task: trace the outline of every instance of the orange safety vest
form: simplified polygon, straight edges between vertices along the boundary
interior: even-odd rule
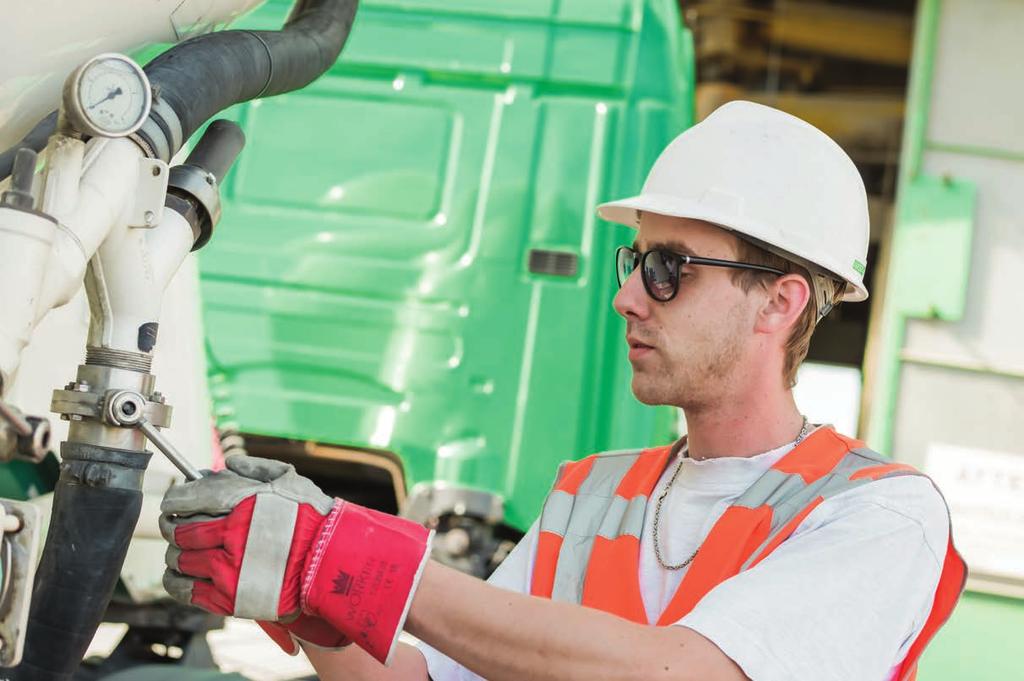
[[[668,446],[653,449],[595,455],[565,465],[543,508],[530,594],[580,604],[649,625],[641,596],[639,580],[640,537],[650,494],[665,470],[672,448]],[[826,499],[871,481],[903,475],[923,475],[908,465],[890,463],[859,441],[841,436],[830,428],[819,428],[763,474],[715,523],[666,609],[655,624],[665,627],[683,618],[715,586],[760,562],[792,535],[807,515]],[[951,535],[930,614],[899,668],[898,681],[914,679],[921,652],[950,615],[966,584],[966,564],[954,547]]]

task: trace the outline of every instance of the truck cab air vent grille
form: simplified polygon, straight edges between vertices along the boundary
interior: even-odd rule
[[[544,274],[568,277],[575,276],[578,271],[578,257],[575,253],[560,251],[537,249],[531,249],[529,255],[529,269],[531,273]]]

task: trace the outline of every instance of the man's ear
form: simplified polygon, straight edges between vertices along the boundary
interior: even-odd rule
[[[755,332],[773,334],[780,333],[792,328],[809,302],[811,291],[807,280],[799,274],[788,274],[779,277],[766,285],[764,301],[755,321]]]

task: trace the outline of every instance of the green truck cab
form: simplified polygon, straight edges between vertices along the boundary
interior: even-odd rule
[[[290,460],[331,492],[461,533],[439,544],[463,568],[486,574],[500,538],[515,538],[533,522],[560,462],[592,452],[672,438],[673,413],[640,405],[630,393],[623,323],[612,310],[614,247],[631,240],[630,230],[601,222],[593,212],[597,202],[636,190],[661,147],[693,122],[694,61],[691,37],[673,0],[407,0],[363,2],[342,57],[328,73],[303,91],[239,106],[233,112],[249,141],[224,189],[224,219],[200,261],[211,386],[221,425],[244,434],[248,451]],[[270,1],[239,27],[279,27],[290,3]]]

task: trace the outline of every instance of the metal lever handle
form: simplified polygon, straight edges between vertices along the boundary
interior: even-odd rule
[[[187,481],[194,481],[202,478],[203,474],[184,457],[158,429],[144,418],[140,418],[136,425],[143,433],[168,459],[177,469],[183,473]]]

